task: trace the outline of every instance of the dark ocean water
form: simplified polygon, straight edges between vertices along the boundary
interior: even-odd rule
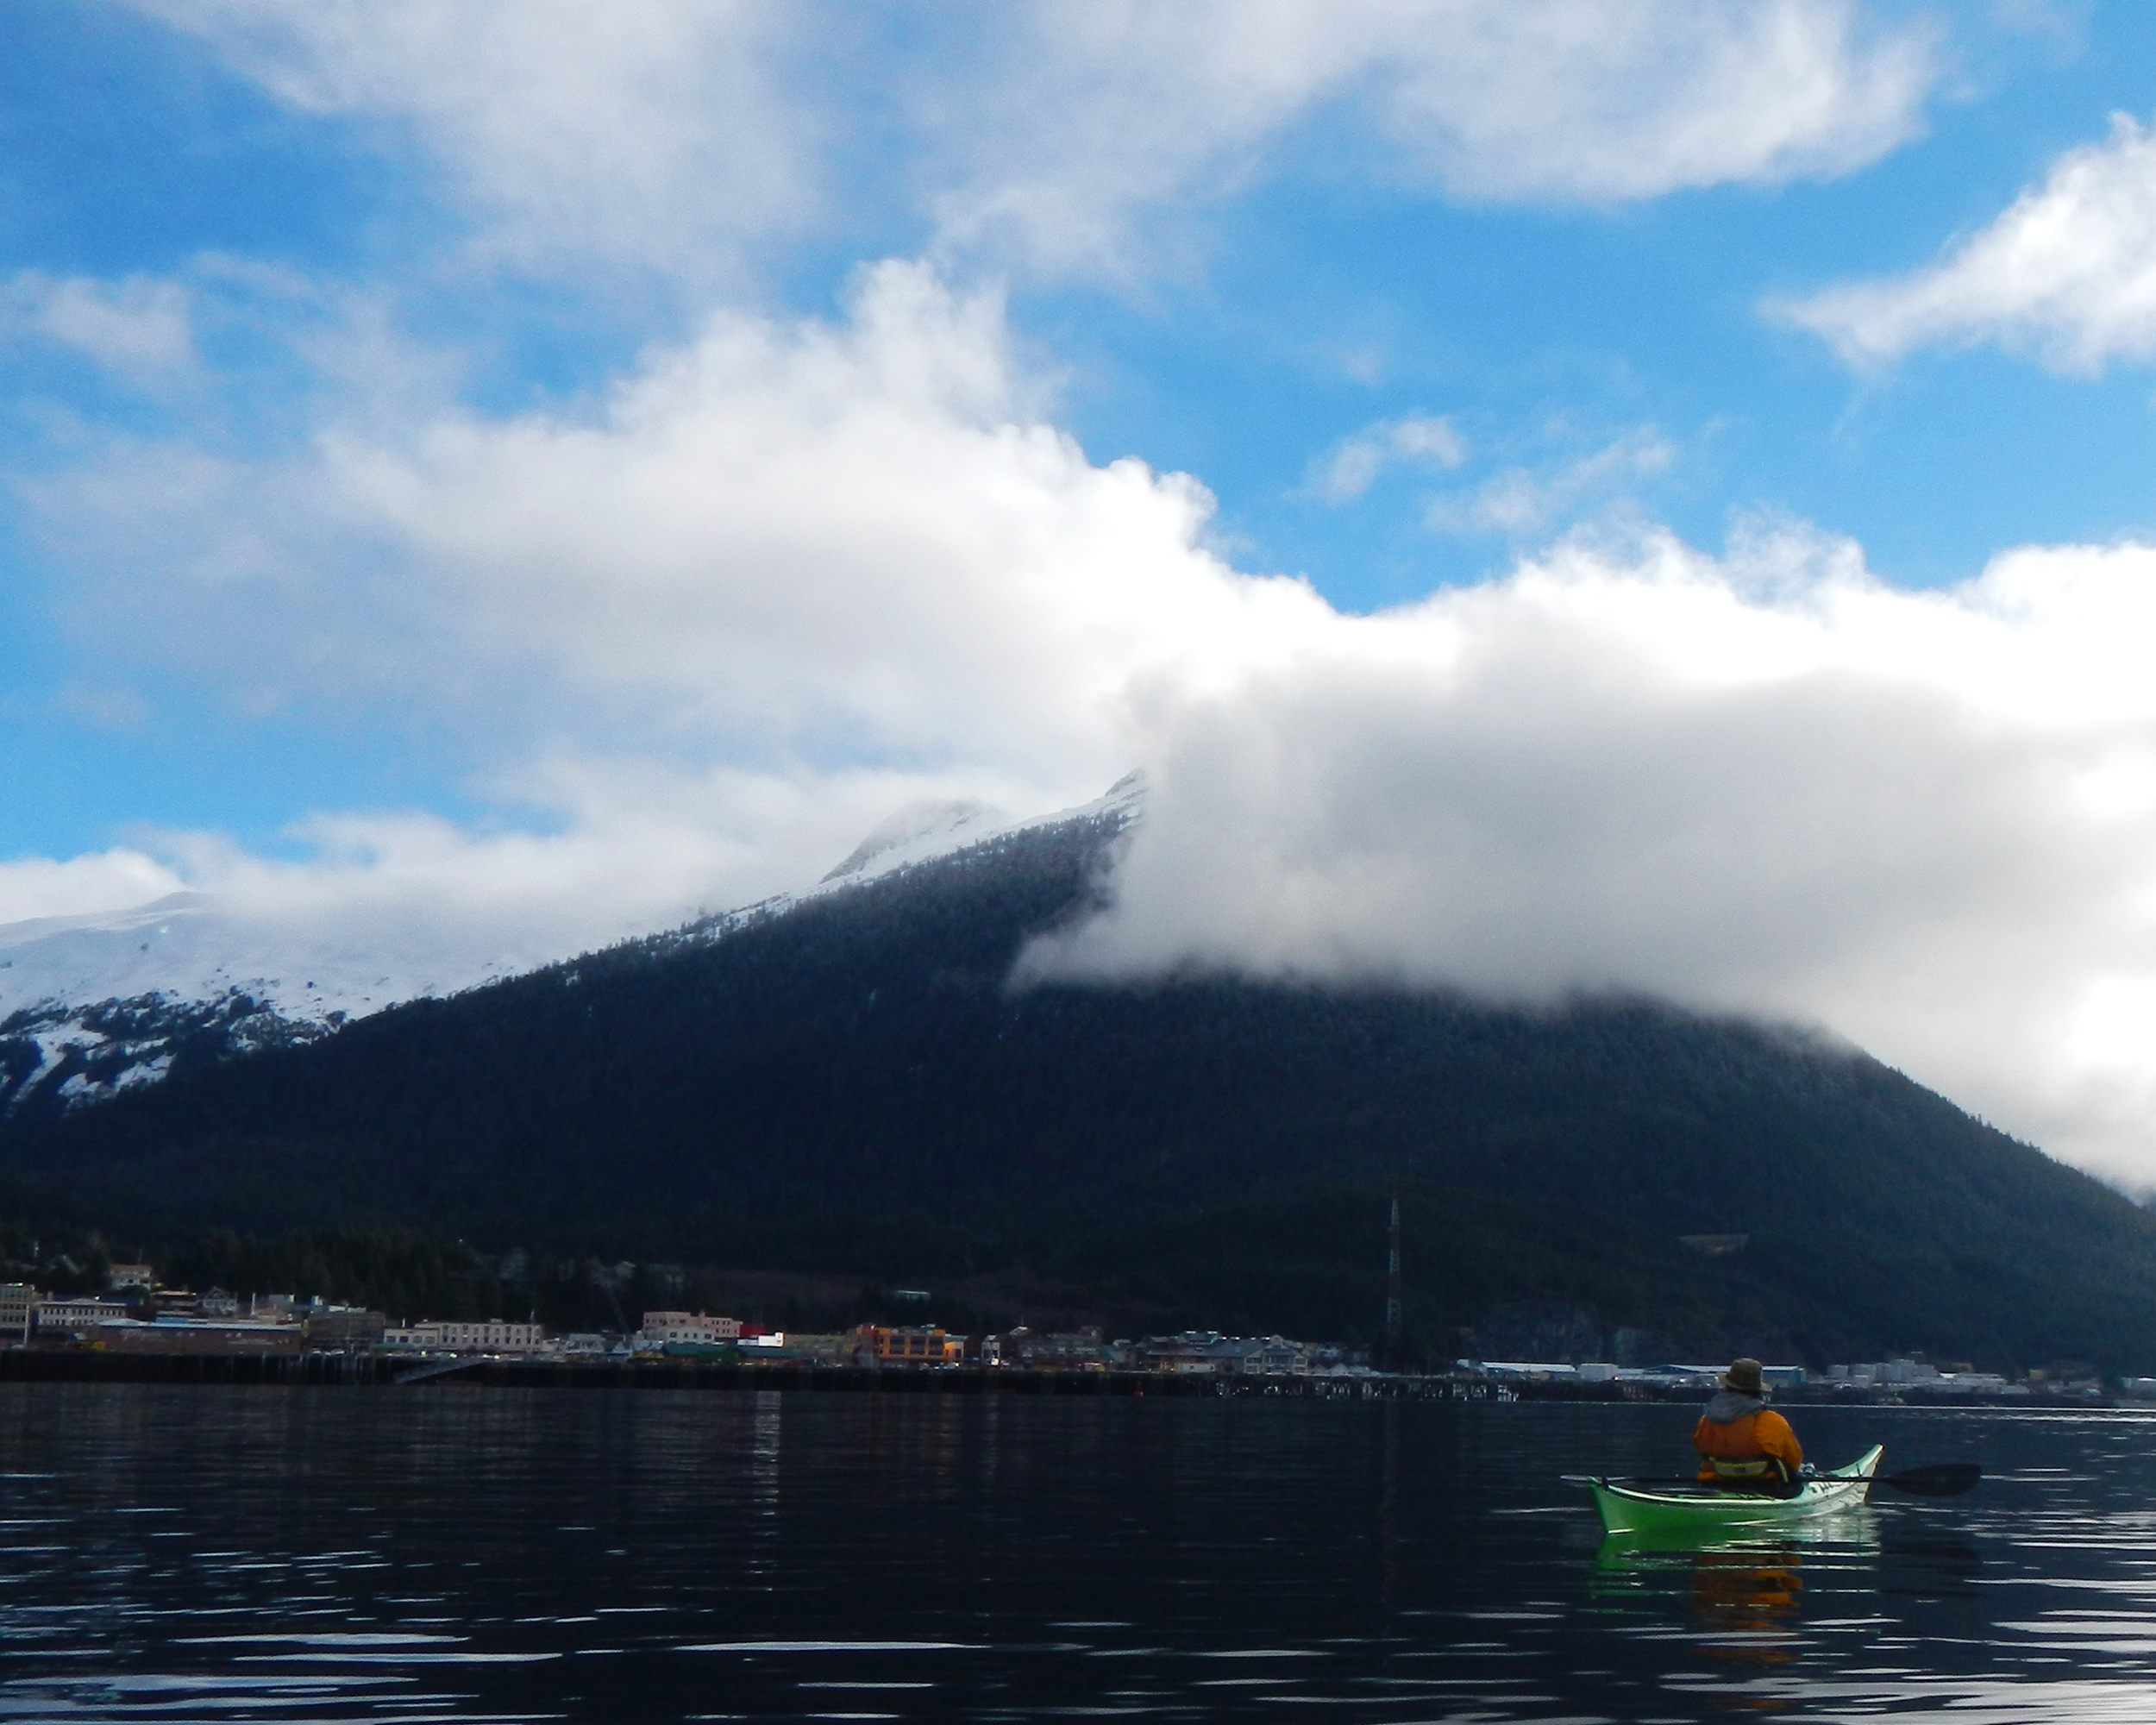
[[[1945,1504],[1890,1498],[1800,1540],[1659,1551],[1606,1546],[1568,1471],[1668,1471],[1685,1458],[1685,1408],[693,1394],[10,1386],[0,1392],[0,1716],[60,1721],[996,1720],[1093,1717],[1362,1721],[1670,1721],[1934,1715],[1965,1724],[2156,1718],[2156,1416],[1800,1409],[1814,1458],[1831,1465],[1883,1440],[1888,1468],[1970,1457],[1991,1471],[1976,1496]]]

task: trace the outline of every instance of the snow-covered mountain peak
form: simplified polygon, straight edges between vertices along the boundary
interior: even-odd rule
[[[919,801],[905,806],[874,829],[847,858],[824,877],[813,893],[845,888],[902,869],[964,851],[1015,832],[1080,821],[1108,821],[1120,828],[1134,822],[1142,811],[1147,784],[1142,769],[1127,774],[1098,800],[1049,814],[1013,819],[987,804],[973,801]],[[767,911],[791,899],[755,908]]]
[[[876,826],[848,856],[823,877],[823,884],[884,872],[921,856],[938,854],[1007,827],[1009,819],[990,804],[971,800],[920,800],[905,806]]]

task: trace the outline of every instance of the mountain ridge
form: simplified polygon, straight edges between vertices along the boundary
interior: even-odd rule
[[[916,1277],[1048,1276],[1117,1309],[1352,1339],[1380,1310],[1382,1200],[1396,1187],[1407,1211],[1415,1346],[1434,1358],[1524,1325],[1651,1335],[1689,1354],[1745,1342],[1808,1358],[1867,1358],[1911,1346],[2005,1366],[2090,1358],[2122,1369],[2156,1364],[2156,1219],[1860,1053],[1792,1030],[1608,997],[1529,1010],[1439,993],[1180,978],[1116,988],[1009,981],[1025,944],[1105,902],[1107,858],[1130,811],[1097,805],[1082,818],[1025,825],[866,880],[610,949],[449,999],[408,1002],[310,1043],[182,1072],[9,1140],[0,1168],[144,1228],[423,1226],[486,1242],[784,1270]],[[1709,1260],[1681,1243],[1687,1234],[1748,1235],[1741,1253]]]

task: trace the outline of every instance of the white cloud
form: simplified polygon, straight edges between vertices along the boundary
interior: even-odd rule
[[[189,367],[196,358],[187,290],[178,282],[143,277],[110,283],[88,278],[57,278],[27,270],[0,286],[0,333],[33,336],[74,350],[104,369],[145,382],[158,382]]]
[[[1853,5],[1780,0],[1748,7],[1633,0],[1584,7],[1556,3],[1408,9],[1413,46],[1401,53],[1388,128],[1451,190],[1467,198],[1621,201],[1723,183],[1773,184],[1800,178],[1831,178],[1866,165],[1915,135],[1940,66],[1928,30],[1866,28]]]
[[[2060,1154],[2143,1183],[2156,1174],[2156,698],[2135,648],[2156,622],[2156,548],[2028,549],[1952,593],[1909,594],[1869,581],[1853,549],[1785,535],[1741,546],[1722,563],[1652,536],[1623,557],[1576,543],[1527,564],[1513,578],[1371,618],[1334,618],[1290,657],[1157,709],[1153,801],[1123,869],[1115,911],[1035,959],[1048,972],[1116,978],[1193,967],[1269,975],[1441,983],[1526,1000],[1608,988],[1826,1025]]]
[[[1652,427],[1640,427],[1624,434],[1597,451],[1544,468],[1514,467],[1502,470],[1470,492],[1437,498],[1426,513],[1426,524],[1442,532],[1495,532],[1517,538],[1539,536],[1583,505],[1620,499],[1633,483],[1666,473],[1678,452]]]
[[[2104,141],[2069,151],[2054,163],[2042,184],[2029,189],[1985,228],[1952,246],[1936,264],[1897,278],[1839,285],[1802,300],[1771,302],[1771,314],[1821,335],[1853,367],[1879,366],[1928,344],[1990,342],[2037,354],[2048,367],[2064,373],[2094,373],[2113,359],[2144,361],[2156,354],[2156,134],[2122,114]]]
[[[1305,583],[1242,575],[1206,549],[1203,491],[1130,461],[1099,467],[1043,419],[993,299],[953,295],[917,266],[871,272],[843,323],[721,317],[691,343],[655,350],[592,411],[341,423],[304,460],[254,470],[131,444],[36,493],[54,546],[82,556],[83,629],[215,680],[243,676],[273,706],[335,674],[339,707],[362,721],[463,726],[491,822],[329,815],[302,831],[298,863],[170,834],[150,848],[176,880],[289,913],[466,920],[574,943],[816,879],[893,806],[974,798],[1025,812],[1081,800],[1137,763],[1157,787],[1113,916],[1088,930],[1063,961],[1108,976],[1182,966],[1456,983],[1518,998],[1605,986],[1826,1023],[2010,1127],[2090,1165],[2156,1180],[2156,693],[2141,649],[2156,629],[2156,548],[2023,549],[1954,592],[1909,594],[1871,581],[1853,546],[1760,530],[1718,561],[1652,535],[1624,549],[1572,542],[1497,581],[1369,618],[1336,614]]]
[[[1119,271],[1134,267],[1132,225],[1154,208],[1175,209],[1238,189],[1266,170],[1302,121],[1333,110],[1364,129],[1364,171],[1470,201],[1620,203],[1701,186],[1834,176],[1872,161],[1915,134],[1940,66],[1924,28],[1865,28],[1852,5],[1796,0],[1747,8],[1625,0],[1589,7],[1554,0],[1217,0],[1167,7],[1083,2],[1025,9],[1022,27],[992,40],[963,108],[972,122],[930,141],[943,189],[934,202],[947,249],[990,249],[1044,268]]]
[[[177,872],[141,850],[123,847],[63,860],[32,856],[0,862],[0,923],[110,911],[139,904],[179,889],[183,882]]]
[[[793,23],[793,9],[754,0],[592,5],[573,0],[134,0],[138,9],[202,40],[279,101],[301,112],[373,123],[391,149],[416,145],[447,176],[443,190],[476,221],[482,253],[528,270],[657,270],[698,284],[736,273],[743,248],[799,233],[815,215],[821,190],[812,148],[820,105],[781,91],[779,69]]]
[[[1925,28],[1865,25],[1846,0],[1777,0],[1753,7],[1622,0],[1587,8],[1564,0],[1194,0],[1168,7],[1114,0],[1053,0],[956,12],[693,0],[604,8],[558,0],[387,0],[363,6],[300,0],[135,0],[299,111],[370,122],[439,163],[450,198],[478,224],[482,251],[524,269],[648,269],[694,282],[736,273],[757,248],[847,219],[879,221],[893,190],[909,186],[943,255],[1094,274],[1129,271],[1176,239],[1179,216],[1267,172],[1312,116],[1336,113],[1363,130],[1366,171],[1470,200],[1623,202],[1703,185],[1839,174],[1873,160],[1916,133],[1940,66]]]
[[[1329,502],[1345,503],[1363,496],[1388,467],[1407,465],[1455,469],[1468,460],[1470,447],[1448,418],[1416,415],[1378,422],[1343,440],[1312,465],[1305,480],[1305,490]]]
[[[1244,580],[1192,547],[1212,505],[1200,486],[1125,460],[1101,467],[1033,412],[994,298],[953,297],[921,267],[893,263],[865,274],[848,325],[720,316],[690,345],[656,350],[594,413],[488,419],[446,405],[427,416],[331,425],[302,460],[258,467],[177,447],[118,446],[107,461],[29,486],[53,551],[78,569],[78,626],[113,648],[189,663],[265,712],[322,699],[475,705],[488,718],[520,703],[528,724],[611,747],[627,724],[711,740],[761,759],[847,757],[924,766],[965,756],[993,733],[1004,759],[1067,800],[1091,794],[1129,764],[1133,678],[1194,676],[1325,608],[1304,584]]]

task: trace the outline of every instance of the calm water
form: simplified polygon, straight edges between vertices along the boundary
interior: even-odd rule
[[[1833,1464],[1883,1439],[1888,1467],[1973,1456],[1992,1471],[1976,1496],[1946,1505],[1896,1498],[1799,1540],[1683,1551],[1609,1548],[1561,1471],[1668,1470],[1685,1456],[1686,1409],[553,1392],[161,1389],[12,1386],[0,1391],[0,1716],[64,1720],[1012,1720],[1073,1716],[1365,1721],[1649,1721],[1937,1714],[1961,1722],[2156,1719],[2156,1417],[1833,1410],[1797,1415],[1815,1458]]]

